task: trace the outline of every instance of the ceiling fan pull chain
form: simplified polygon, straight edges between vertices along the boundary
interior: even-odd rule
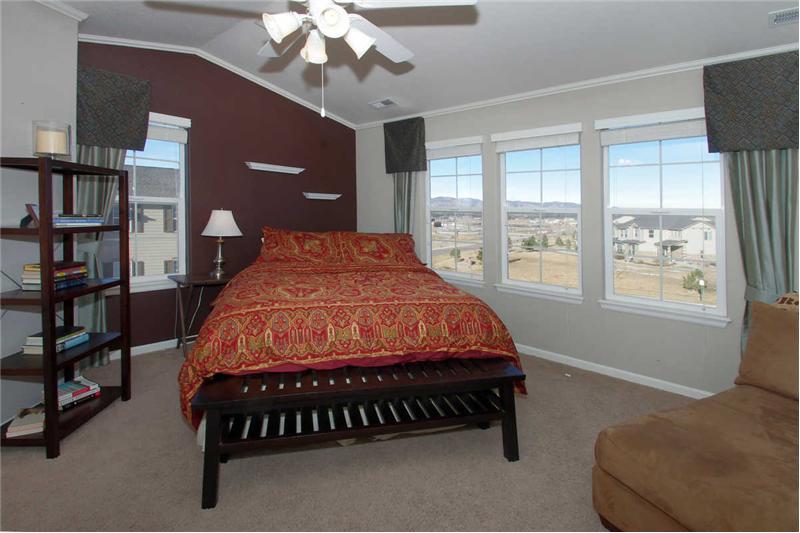
[[[322,100],[322,104],[320,113],[322,118],[325,118],[326,114],[325,115],[324,86],[324,63],[322,63],[321,65],[320,63],[321,71],[321,84]]]

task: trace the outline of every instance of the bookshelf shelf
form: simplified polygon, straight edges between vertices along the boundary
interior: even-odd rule
[[[122,387],[116,386],[101,386],[101,396],[83,403],[68,410],[59,413],[58,420],[57,434],[61,440],[80,427],[116,400],[122,396]],[[0,428],[0,443],[4,446],[46,446],[46,441],[44,433],[39,433],[11,438],[7,438],[6,434],[10,421]]]
[[[120,231],[119,225],[100,225],[90,226],[53,227],[52,230],[53,234],[60,235],[68,234],[91,233]],[[39,234],[39,228],[28,228],[0,227],[0,237],[15,236],[26,236],[37,237]]]
[[[97,292],[121,285],[121,278],[93,278],[88,280],[87,284],[54,291],[53,292],[54,303],[58,303],[74,299],[80,296]],[[0,293],[0,305],[5,306],[32,306],[41,305],[42,299],[42,295],[41,291],[26,291],[19,289],[7,291]]]
[[[106,348],[113,349],[117,348],[122,334],[118,332],[89,333],[89,341],[58,353],[56,359],[56,366],[59,370],[97,352]],[[26,355],[20,352],[0,359],[0,376],[4,377],[17,376],[42,376],[43,366],[42,356],[32,355]]]
[[[47,157],[33,158],[1,157],[0,167],[34,171],[38,179],[39,228],[0,228],[0,238],[34,237],[38,240],[42,291],[11,290],[0,293],[0,307],[33,307],[41,310],[44,353],[40,356],[24,355],[20,352],[0,359],[0,377],[7,379],[41,379],[44,391],[45,423],[43,432],[35,435],[6,439],[7,424],[2,427],[0,438],[1,446],[45,446],[48,459],[60,455],[60,440],[89,420],[118,398],[129,400],[131,393],[130,344],[130,306],[128,212],[128,173],[124,170],[98,167],[57,160]],[[119,231],[120,277],[88,279],[85,285],[55,291],[55,263],[54,240],[63,243],[61,260],[68,262],[74,261],[75,234]],[[53,227],[53,175],[61,175],[63,179],[62,205],[64,214],[73,214],[76,176],[90,175],[119,180],[119,225]],[[74,300],[78,297],[107,290],[119,286],[119,332],[90,333],[90,341],[59,353],[56,352],[56,306],[63,303],[63,323],[67,328],[75,325]],[[75,364],[84,358],[105,348],[119,348],[121,355],[120,386],[102,386],[100,397],[63,412],[58,410],[58,384],[61,372],[67,381],[75,377]]]

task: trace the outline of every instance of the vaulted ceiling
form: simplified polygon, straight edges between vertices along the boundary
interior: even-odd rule
[[[798,5],[788,1],[714,1],[558,2],[479,0],[477,6],[356,10],[416,53],[408,63],[394,64],[372,49],[359,61],[341,39],[328,40],[328,61],[325,66],[325,102],[327,110],[348,122],[357,125],[509,96],[587,80],[768,48],[784,49],[798,46],[798,25],[769,27],[768,12]],[[200,49],[317,106],[320,101],[320,66],[306,64],[299,55],[300,43],[277,59],[266,59],[255,55],[266,39],[266,31],[256,24],[262,13],[303,9],[299,3],[282,1],[79,1],[66,2],[90,15],[80,26],[81,34],[147,41]],[[376,111],[367,103],[389,97],[399,104]]]

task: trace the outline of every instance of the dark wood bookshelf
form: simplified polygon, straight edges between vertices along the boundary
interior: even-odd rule
[[[116,386],[101,386],[101,395],[65,411],[59,411],[56,430],[59,440],[64,438],[77,429],[122,396],[122,387]],[[11,422],[10,420],[0,428],[0,443],[4,446],[46,446],[47,442],[43,432],[23,436],[10,438],[6,436],[7,429]]]
[[[58,353],[56,359],[56,367],[60,370],[85,358],[105,348],[117,349],[122,334],[118,332],[103,332],[101,333],[89,333],[89,341]],[[15,376],[41,376],[43,371],[43,355],[36,355],[24,354],[20,351],[12,355],[0,359],[0,376],[4,377]]]
[[[98,167],[43,157],[1,157],[1,167],[34,171],[38,181],[39,226],[35,228],[0,228],[0,238],[34,237],[38,240],[42,291],[11,290],[0,293],[0,306],[38,307],[41,311],[44,354],[37,356],[18,353],[0,359],[0,378],[21,380],[42,379],[46,425],[42,434],[6,439],[7,424],[2,427],[0,442],[3,446],[45,446],[47,458],[59,457],[60,441],[118,398],[127,401],[131,395],[130,342],[130,293],[128,172],[124,170]],[[119,180],[119,225],[53,227],[53,175],[62,175],[62,212],[74,215],[74,188],[76,176],[87,175]],[[119,231],[120,277],[89,279],[85,285],[55,291],[55,265],[56,260],[73,261],[76,234],[97,232]],[[91,333],[89,342],[56,353],[56,307],[63,302],[63,324],[68,327],[75,326],[74,300],[78,297],[119,286],[120,332]],[[66,381],[74,379],[76,363],[88,356],[106,348],[120,349],[120,386],[102,386],[100,397],[63,412],[58,410],[58,384],[61,377]],[[55,258],[54,242],[62,242],[61,258]]]
[[[97,292],[121,285],[121,278],[93,278],[88,280],[86,284],[53,291],[54,302],[58,303],[74,299],[80,296]],[[42,298],[42,291],[31,291],[18,289],[0,293],[0,305],[5,306],[23,306],[40,305]]]
[[[53,227],[52,233],[58,235],[67,234],[92,233],[119,231],[120,225],[97,225],[91,226],[87,225],[85,226]],[[39,227],[28,227],[24,228],[12,227],[0,227],[0,236],[4,237],[9,236],[25,236],[38,237],[39,233]]]

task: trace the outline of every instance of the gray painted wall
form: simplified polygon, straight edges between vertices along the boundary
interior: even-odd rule
[[[1,48],[0,76],[2,127],[0,141],[0,152],[4,156],[32,156],[32,120],[53,120],[70,123],[75,129],[77,62],[77,22],[51,9],[34,2],[5,2],[0,2]],[[3,169],[0,175],[0,223],[5,226],[15,226],[25,214],[25,203],[38,203],[37,174]],[[8,309],[0,322],[0,343],[3,356],[18,351],[26,336],[41,330],[41,315],[33,310]],[[0,265],[4,272],[19,281],[24,263],[38,261],[38,245],[34,239],[3,239],[0,245]],[[4,379],[0,385],[2,404],[0,419],[5,420],[13,416],[20,407],[31,405],[40,399],[42,385]],[[3,291],[17,288],[3,275],[0,285]],[[60,198],[61,187],[57,186],[55,197]],[[59,185],[60,178],[53,183]]]
[[[745,286],[729,195],[726,204],[727,271],[728,315],[732,321],[724,329],[601,309],[599,302],[604,292],[602,233],[602,150],[593,121],[598,119],[703,106],[702,75],[700,69],[680,73],[596,87],[523,101],[425,118],[427,141],[435,141],[480,135],[484,136],[483,152],[485,228],[485,288],[464,288],[488,302],[505,321],[517,343],[697,389],[714,392],[730,387],[737,372],[740,358],[740,321],[744,308],[743,294]],[[500,281],[499,162],[487,135],[492,133],[541,127],[582,121],[584,128],[582,139],[583,304],[576,305],[496,292],[492,284]],[[360,231],[393,232],[392,178],[385,174],[382,127],[357,130],[358,227]]]

